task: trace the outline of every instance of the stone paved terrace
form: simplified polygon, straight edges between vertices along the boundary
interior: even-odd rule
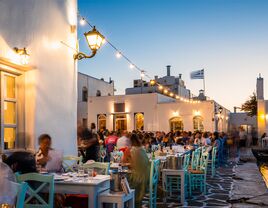
[[[186,201],[188,205],[184,207],[236,207],[247,208],[268,207],[268,195],[267,188],[257,167],[256,162],[253,158],[250,149],[246,149],[241,151],[240,157],[244,162],[238,162],[238,158],[233,158],[229,160],[228,164],[223,167],[217,168],[217,172],[214,178],[212,178],[209,173],[207,180],[207,194],[203,195],[195,191],[191,199],[187,198]],[[161,189],[158,193],[157,208],[173,208],[182,207],[178,200],[178,195],[174,194],[174,197],[167,198],[167,204],[163,203],[161,191]],[[145,203],[142,207],[146,208],[149,206]],[[145,196],[144,201],[148,200]]]

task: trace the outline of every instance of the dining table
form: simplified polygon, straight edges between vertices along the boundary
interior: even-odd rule
[[[110,189],[110,176],[108,175],[97,175],[94,177],[77,177],[76,173],[70,173],[58,174],[54,173],[54,183],[55,193],[68,194],[83,194],[88,195],[88,207],[93,208],[97,208],[98,206],[98,195],[103,192]]]

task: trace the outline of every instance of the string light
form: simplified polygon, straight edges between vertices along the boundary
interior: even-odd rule
[[[114,45],[108,40],[106,39],[105,38],[103,44],[106,43],[108,43],[116,52],[115,56],[119,59],[120,58],[124,58],[129,64],[129,68],[131,69],[135,69],[140,72],[140,76],[142,80],[145,77],[149,78],[151,86],[158,86],[158,88],[161,92],[163,89],[163,93],[179,100],[189,103],[198,103],[201,101],[196,101],[196,102],[189,99],[183,98],[178,95],[173,93],[171,89],[165,86],[165,90],[163,86],[155,80],[151,78],[148,74],[146,74],[144,70],[143,70],[135,64],[124,54]],[[93,27],[93,25],[83,17],[78,14],[80,19],[79,23],[82,25],[88,24],[92,29]]]
[[[144,78],[145,76],[145,71],[142,70],[140,73],[141,78]]]
[[[80,24],[80,25],[84,26],[86,23],[86,22],[85,18],[81,18],[79,22]]]
[[[116,52],[116,56],[118,59],[122,57],[122,56],[121,52]]]

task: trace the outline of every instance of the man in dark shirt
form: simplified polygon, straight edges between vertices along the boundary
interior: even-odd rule
[[[98,142],[97,135],[93,133],[88,128],[84,128],[81,132],[80,131],[78,136],[81,138],[81,149],[84,150],[85,150],[85,154],[83,154],[83,163],[87,162],[88,160],[92,160],[97,161],[98,157],[98,147],[99,143]]]

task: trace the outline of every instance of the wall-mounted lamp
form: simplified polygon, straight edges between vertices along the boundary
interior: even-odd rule
[[[223,110],[224,109],[220,106],[218,110],[220,114],[221,114]]]
[[[91,58],[96,55],[97,51],[102,45],[105,41],[105,37],[100,33],[96,30],[95,25],[92,30],[84,34],[86,38],[88,45],[90,48],[92,52],[92,54],[91,55],[87,55],[84,53],[80,52],[74,55],[74,59],[76,60],[76,59],[80,60],[84,58]]]
[[[18,49],[20,48],[14,47],[14,51],[18,54],[20,55],[20,60],[21,64],[26,65],[30,62],[29,61],[30,56],[27,52],[26,48]]]

